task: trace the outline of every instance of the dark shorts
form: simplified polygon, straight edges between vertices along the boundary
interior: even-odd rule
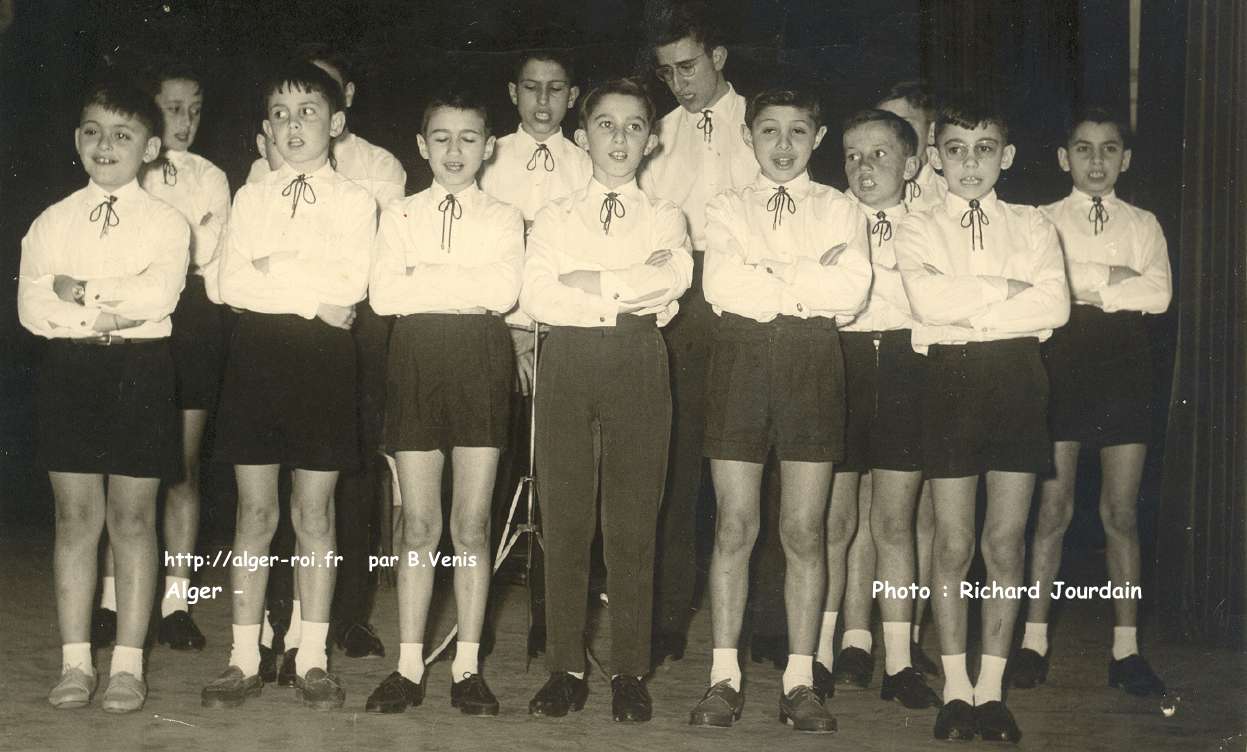
[[[801,319],[783,316],[764,324],[730,313],[722,314],[707,375],[706,427],[702,453],[708,458],[763,463],[773,447],[780,461],[833,462],[844,457],[845,389],[843,358],[834,320],[823,318]]]
[[[1142,313],[1132,312],[1107,313],[1094,306],[1074,305],[1067,326],[1057,329],[1042,350],[1051,388],[1049,424],[1053,441],[1074,441],[1097,447],[1149,442],[1151,433],[1152,361]]]
[[[919,471],[923,468],[922,397],[926,379],[927,359],[912,350],[910,329],[883,332],[839,332],[844,359],[847,400],[846,413],[846,448],[844,461],[836,466],[837,471],[865,472],[873,468],[902,471]]]
[[[354,470],[360,461],[356,397],[356,351],[351,334],[314,319],[309,321],[298,316],[245,312],[239,316],[229,346],[216,429],[215,460],[232,464],[278,464],[316,471]]]
[[[181,474],[181,422],[175,399],[175,372],[167,338],[107,346],[81,344],[57,338],[48,343],[35,391],[36,431],[36,466],[45,471],[120,475],[178,480]]]
[[[211,302],[206,294],[203,277],[192,274],[187,277],[186,284],[172,317],[172,333],[170,342],[177,378],[177,403],[182,410],[205,410],[215,408],[219,393],[224,359],[224,327],[221,306]]]
[[[932,345],[929,349],[923,420],[924,473],[930,478],[955,478],[979,475],[988,471],[1048,473],[1052,465],[1052,450],[1047,428],[1048,383],[1036,338],[1021,338],[961,345]]]
[[[389,349],[385,428],[386,452],[446,450],[455,447],[506,447],[508,440],[511,394],[515,378],[513,346],[504,320],[495,315],[418,314],[400,317],[394,324]]]

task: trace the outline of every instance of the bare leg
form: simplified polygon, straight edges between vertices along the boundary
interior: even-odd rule
[[[936,479],[931,481],[934,499],[935,523],[932,576],[933,612],[938,630],[941,654],[946,656],[966,653],[967,617],[967,603],[959,595],[961,582],[968,571],[975,549],[975,499],[977,487],[977,475],[962,478]]]
[[[786,557],[785,598],[789,635],[790,653],[797,655],[813,655],[816,648],[823,599],[826,587],[824,516],[833,473],[832,463],[782,461],[781,467],[781,538]]]
[[[177,484],[169,486],[166,495],[163,525],[165,549],[172,554],[195,554],[200,512],[200,447],[208,414],[206,410],[182,410],[183,441],[183,480]],[[167,576],[188,578],[192,575],[190,564],[184,559],[164,568]]]
[[[1035,474],[992,471],[987,474],[987,509],[982,538],[982,550],[988,580],[1004,588],[1021,586],[1025,573],[1025,529],[1035,482]],[[991,598],[984,601],[982,608],[982,654],[1004,658],[1009,655],[1014,626],[1020,603],[1017,598]]]
[[[907,587],[915,581],[914,508],[922,482],[922,473],[875,469],[871,471],[874,489],[871,510],[871,531],[877,552],[876,578],[895,587]],[[880,598],[879,603],[882,620],[886,622],[905,622],[910,620],[912,600],[907,596],[896,598]]]
[[[303,621],[317,623],[329,623],[337,567],[325,557],[336,554],[335,524],[332,506],[333,492],[339,474],[335,471],[316,471],[296,469],[293,478],[291,502],[291,515],[301,557],[312,557],[310,561],[301,562],[298,568],[298,585]]]
[[[830,502],[826,512],[825,530],[826,574],[827,587],[823,611],[839,611],[846,587],[848,550],[858,526],[858,497],[860,474],[855,472],[836,472],[833,477]]]
[[[862,477],[857,497],[858,511],[858,524],[848,551],[842,622],[845,629],[871,630],[871,618],[874,600],[871,594],[871,585],[875,576],[876,552],[871,530],[872,502],[874,487],[871,473]]]
[[[143,648],[155,592],[157,561],[155,517],[156,498],[160,483],[159,479],[111,475],[108,481],[108,495],[106,517],[110,540],[116,547],[115,556],[117,572],[118,623],[117,646]]]
[[[235,465],[235,472],[238,489],[238,503],[233,554],[244,565],[247,557],[267,555],[277,525],[278,509],[278,481],[279,465],[269,465]],[[262,619],[269,568],[231,565],[231,580],[233,612],[232,623],[236,625],[259,625]]]
[[[454,580],[459,628],[458,641],[472,643],[480,643],[487,602],[491,572],[490,531],[492,497],[500,450],[492,447],[455,447],[452,454],[454,465],[454,490],[451,520],[451,533],[456,555],[466,555],[469,562],[475,560],[475,565],[457,566],[454,572]]]
[[[715,541],[709,573],[713,642],[714,648],[735,649],[738,645],[748,588],[750,556],[758,535],[760,498],[763,465],[759,463],[712,459],[710,464],[717,502]]]
[[[399,554],[403,557],[399,564],[397,581],[399,601],[400,641],[404,643],[423,643],[433,588],[434,568],[427,566],[429,553],[436,551],[442,532],[441,481],[445,458],[441,450],[397,452],[396,457],[402,504],[399,527]]]
[[[60,632],[63,644],[89,642],[91,615],[95,588],[99,541],[105,522],[105,489],[103,475],[57,472],[49,472],[56,508],[54,555],[54,572]]]
[[[1147,449],[1146,444],[1129,444],[1106,447],[1101,450],[1101,458],[1103,479],[1101,491],[1100,512],[1106,535],[1106,553],[1109,578],[1116,585],[1139,585],[1141,577],[1140,552],[1136,516],[1139,492]],[[1137,625],[1138,602],[1130,597],[1113,600],[1115,626],[1130,627]]]
[[[928,588],[932,588],[932,564],[935,522],[933,495],[930,481],[922,482],[918,500],[915,526],[917,554],[917,583]],[[927,611],[928,602],[926,598],[919,597],[914,601],[913,624],[921,627]]]
[[[1028,582],[1039,582],[1039,597],[1028,601],[1026,621],[1047,624],[1050,616],[1052,584],[1060,569],[1064,537],[1073,516],[1075,485],[1080,444],[1076,442],[1063,441],[1053,443],[1055,475],[1040,482],[1039,506],[1030,559],[1031,567]]]

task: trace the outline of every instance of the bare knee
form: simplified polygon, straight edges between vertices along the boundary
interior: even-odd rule
[[[69,538],[98,535],[102,529],[105,521],[103,510],[98,505],[90,504],[79,504],[75,505],[57,505],[55,517],[56,531],[58,536]]]
[[[144,505],[140,507],[123,509],[112,506],[108,511],[108,528],[110,539],[116,543],[120,543],[127,540],[134,540],[155,534],[155,520],[154,510],[151,505]]]
[[[1102,503],[1100,507],[1100,514],[1106,536],[1117,539],[1126,538],[1137,539],[1137,515],[1133,503],[1127,504],[1110,504]]]
[[[315,505],[310,508],[306,505],[296,514],[292,514],[292,524],[299,539],[304,540],[319,540],[331,535],[334,529],[334,524],[328,505]]]
[[[846,504],[844,509],[836,511],[833,506],[832,513],[828,515],[825,531],[825,544],[828,549],[835,551],[847,550],[857,531],[858,525],[858,517],[855,506]]]
[[[801,560],[820,559],[825,556],[825,545],[822,527],[816,521],[796,520],[783,523],[780,530],[782,545],[786,554]]]
[[[961,531],[954,534],[936,534],[934,546],[934,554],[935,564],[941,571],[965,573],[968,569],[975,550],[974,534]]]
[[[758,534],[759,523],[745,515],[736,515],[720,513],[716,521],[715,540],[715,550],[720,553],[730,555],[752,550]]]
[[[403,517],[402,538],[404,544],[408,550],[421,551],[434,549],[441,538],[442,528],[440,513],[433,515],[426,515],[406,513]]]
[[[983,534],[982,551],[985,564],[990,568],[1010,571],[1021,568],[1024,564],[1025,556],[1025,541],[1022,531],[1011,530],[985,530]]]
[[[1063,536],[1072,521],[1074,509],[1074,502],[1073,489],[1068,489],[1063,487],[1057,492],[1050,495],[1045,494],[1041,501],[1036,522],[1035,535],[1037,539],[1045,539],[1055,536]]]
[[[881,512],[877,508],[872,515],[871,524],[872,535],[877,546],[881,548],[897,549],[912,547],[915,534],[911,516]]]
[[[456,550],[483,550],[488,546],[490,532],[489,519],[485,517],[465,517],[453,517],[451,524],[451,535]]]
[[[237,530],[238,534],[249,537],[263,537],[270,540],[276,531],[278,520],[278,510],[275,504],[263,503],[245,503],[240,498],[237,514]],[[294,516],[292,512],[292,521]]]

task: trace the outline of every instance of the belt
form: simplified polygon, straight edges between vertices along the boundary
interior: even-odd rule
[[[423,314],[446,315],[486,315],[492,312],[483,307],[471,307],[473,308],[440,310],[420,312]],[[422,315],[420,314],[409,314],[412,315]]]
[[[94,346],[115,346],[133,344],[143,344],[156,341],[160,338],[127,338],[111,333],[103,333],[99,335],[91,337],[87,337],[69,338],[70,342],[77,345]]]

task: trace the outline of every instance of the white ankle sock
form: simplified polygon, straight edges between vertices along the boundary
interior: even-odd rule
[[[327,661],[326,644],[329,627],[329,622],[312,622],[304,620],[301,627],[302,637],[299,651],[296,657],[296,671],[298,676],[303,677],[310,669],[317,668],[327,671]]]
[[[838,613],[834,611],[828,612],[823,612],[815,659],[830,671],[833,666],[835,653],[834,642],[834,635],[837,623]]]
[[[400,651],[397,671],[403,676],[414,683],[419,684],[423,678],[425,667],[423,656],[423,643],[400,643]]]
[[[261,624],[260,644],[264,647],[271,649],[273,645],[275,634],[271,624],[269,610],[265,609],[263,618]]]
[[[1046,655],[1049,647],[1047,633],[1047,622],[1025,622],[1024,633],[1022,644],[1022,648],[1031,650],[1042,656]]]
[[[161,617],[166,617],[177,611],[188,611],[187,590],[190,584],[189,578],[181,577],[166,576],[165,581],[164,593],[161,602]]]
[[[724,680],[729,680],[730,686],[737,691],[741,691],[741,671],[739,663],[737,649],[728,649],[714,648],[712,652],[712,664],[710,682],[712,686]]]
[[[842,637],[842,641],[841,645],[842,649],[850,647],[855,647],[864,651],[869,654],[872,650],[873,644],[872,632],[868,629],[846,629]]]
[[[1114,660],[1121,660],[1127,657],[1138,653],[1137,634],[1137,627],[1126,627],[1119,626],[1114,627],[1113,636],[1112,656]]]
[[[813,675],[812,671],[813,655],[803,655],[789,654],[787,666],[782,676],[782,692],[786,693],[799,686],[813,686]]]
[[[921,644],[921,625],[915,623],[912,626],[912,643],[917,644]]]
[[[68,643],[62,645],[62,673],[71,668],[76,668],[90,675],[94,673],[90,642]]]
[[[974,690],[974,705],[981,705],[1002,699],[1001,691],[1003,674],[1007,662],[1006,658],[983,654],[981,658],[979,675]]]
[[[115,577],[109,576],[102,577],[101,593],[98,607],[113,611],[117,611],[116,588],[116,584]]]
[[[888,675],[896,675],[905,668],[911,665],[910,648],[910,624],[906,622],[885,622],[883,624],[883,635],[885,650],[885,670]]]
[[[233,643],[229,659],[229,665],[238,666],[246,678],[257,674],[259,670],[260,658],[258,640],[261,629],[260,625],[242,625],[232,624]]]
[[[143,651],[141,647],[129,647],[117,645],[113,649],[110,667],[110,676],[114,676],[120,673],[129,673],[138,678],[143,678]]]
[[[293,602],[289,626],[284,638],[284,649],[288,651],[293,648],[297,648],[301,645],[302,626],[301,602],[296,598]]]
[[[568,674],[580,680],[583,680],[585,676],[585,672],[583,671],[575,672],[569,671]]]
[[[479,643],[456,642],[456,654],[451,666],[452,682],[458,683],[468,676],[479,672]]]
[[[973,705],[974,691],[969,679],[966,666],[966,653],[952,655],[941,655],[941,661],[945,678],[945,682],[943,690],[943,703],[948,703],[955,700],[960,700]]]

